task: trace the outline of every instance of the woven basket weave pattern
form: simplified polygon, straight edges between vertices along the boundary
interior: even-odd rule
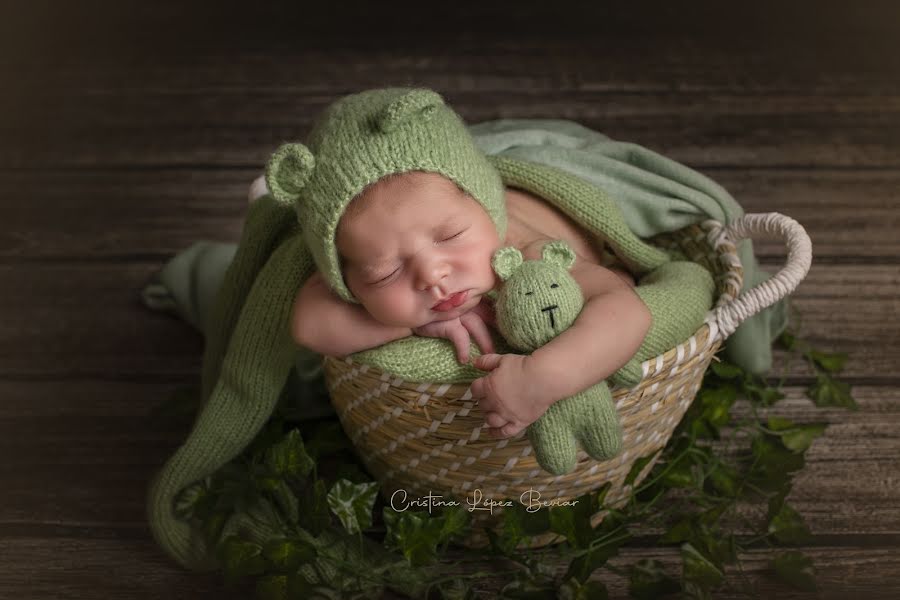
[[[575,470],[557,477],[539,468],[525,431],[510,439],[495,439],[487,433],[483,414],[471,396],[469,383],[448,384],[407,382],[350,359],[326,358],[324,367],[332,402],[347,433],[368,470],[379,482],[386,502],[396,490],[405,490],[408,499],[419,499],[431,494],[468,505],[479,494],[486,499],[519,501],[523,493],[538,492],[542,501],[567,501],[611,483],[606,505],[616,506],[629,496],[624,480],[636,459],[653,454],[665,445],[699,389],[704,373],[721,343],[713,322],[706,322],[689,340],[642,365],[643,379],[635,387],[611,389],[623,431],[622,451],[614,458],[599,463],[580,449]],[[697,225],[654,239],[654,243],[709,268],[717,283],[717,306],[739,295],[743,272],[733,244],[725,240],[714,247],[706,226]],[[503,508],[473,511],[473,533],[465,545],[482,546],[488,541],[478,525],[496,525]],[[532,538],[531,547],[556,542],[560,537],[553,533]],[[654,465],[650,462],[634,482],[638,483]]]

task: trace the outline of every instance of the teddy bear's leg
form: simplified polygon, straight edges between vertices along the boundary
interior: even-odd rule
[[[528,427],[527,433],[535,453],[535,457],[538,463],[543,469],[555,475],[561,475],[569,472],[575,467],[577,450],[577,446],[573,429],[574,425],[571,421],[572,412],[567,405],[568,399],[563,399],[554,404],[535,422]]]
[[[606,460],[620,453],[622,441],[622,432],[612,397],[606,382],[603,381],[582,392],[571,400],[577,399],[581,402],[580,413],[584,416],[576,422],[578,439],[587,453],[596,460]]]

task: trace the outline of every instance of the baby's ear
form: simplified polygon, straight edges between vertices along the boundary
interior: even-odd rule
[[[414,89],[406,93],[392,102],[382,110],[377,119],[378,128],[384,133],[389,133],[398,127],[403,122],[416,118],[420,118],[424,120],[430,119],[438,108],[444,104],[442,97],[434,91],[425,89]]]
[[[519,250],[513,246],[509,246],[498,249],[494,254],[492,260],[492,265],[493,269],[501,279],[502,281],[506,281],[523,263],[523,256]]]
[[[265,176],[266,184],[272,195],[280,202],[291,204],[297,200],[301,191],[311,176],[315,165],[315,158],[305,145],[297,143],[288,143],[279,147],[269,160],[266,167]]]
[[[542,249],[542,261],[559,265],[569,271],[574,264],[577,256],[565,240],[554,240],[544,245]]]

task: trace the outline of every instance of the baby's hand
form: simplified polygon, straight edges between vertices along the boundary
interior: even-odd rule
[[[480,315],[474,311],[470,311],[457,318],[443,321],[435,321],[412,330],[414,334],[427,337],[436,337],[449,339],[455,347],[459,362],[466,365],[469,361],[470,335],[481,349],[483,354],[493,353],[494,349],[492,340],[487,326]]]
[[[539,419],[556,399],[546,377],[542,377],[532,366],[530,356],[514,354],[487,354],[475,359],[474,366],[479,369],[491,372],[486,375],[473,381],[471,387],[472,396],[479,401],[479,406],[485,414],[485,419],[491,434],[497,437],[512,437]]]

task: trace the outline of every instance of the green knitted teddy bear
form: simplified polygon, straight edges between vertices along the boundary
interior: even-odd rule
[[[513,246],[498,249],[492,258],[492,267],[504,284],[498,293],[495,308],[498,329],[512,347],[530,353],[572,326],[584,305],[584,299],[579,285],[568,272],[575,263],[576,255],[566,241],[556,240],[543,245],[541,260],[524,261],[521,252]],[[616,455],[621,449],[622,434],[609,389],[604,380],[579,393],[554,403],[527,431],[538,463],[546,470],[556,475],[567,473],[575,467],[578,441],[591,458],[606,460]]]

